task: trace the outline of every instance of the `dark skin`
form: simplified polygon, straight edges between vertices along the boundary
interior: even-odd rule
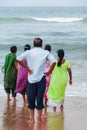
[[[47,70],[49,71],[44,73],[47,75],[51,74],[56,64],[56,62],[53,62],[55,63],[51,63],[53,64],[51,65],[49,70]]]
[[[72,85],[72,75],[71,68],[69,68],[68,71],[70,79],[69,80],[69,84]]]

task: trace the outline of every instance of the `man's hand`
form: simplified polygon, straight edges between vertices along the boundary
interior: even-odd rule
[[[27,69],[30,75],[33,74],[33,70],[31,70],[28,66]]]

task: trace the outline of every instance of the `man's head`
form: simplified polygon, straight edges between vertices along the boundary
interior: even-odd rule
[[[39,38],[35,38],[34,42],[33,46],[34,44],[34,47],[42,47],[42,44],[43,40]]]

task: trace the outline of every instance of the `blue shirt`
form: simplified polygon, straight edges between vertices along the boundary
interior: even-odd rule
[[[42,47],[36,47],[32,49],[24,52],[22,55],[18,56],[17,55],[17,60],[21,60],[26,59],[27,60],[27,64],[32,71],[33,69],[33,74],[29,75],[31,74],[28,74],[28,80],[30,83],[34,83],[39,82],[44,75],[45,69],[46,61],[49,61],[52,65],[52,63],[56,62],[56,60],[50,52],[41,48]]]

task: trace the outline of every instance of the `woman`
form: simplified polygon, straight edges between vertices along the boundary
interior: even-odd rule
[[[58,57],[57,62],[52,74],[52,77],[49,87],[47,94],[48,98],[48,104],[49,106],[53,106],[54,111],[56,111],[56,107],[58,107],[60,103],[60,108],[62,110],[63,110],[63,106],[65,95],[65,93],[68,81],[68,73],[69,75],[69,82],[71,86],[72,82],[72,74],[70,66],[70,63],[66,60],[64,58],[64,51],[65,50],[62,49],[58,50]]]
[[[46,76],[46,86],[44,94],[44,105],[45,105],[44,109],[44,113],[47,113],[47,100],[48,102],[47,91],[48,91],[51,78],[51,74],[47,75]],[[50,66],[50,62],[48,61],[46,61],[45,71],[47,72],[49,70]],[[50,52],[51,52],[51,46],[48,44],[45,45],[45,50],[46,50]]]
[[[4,88],[7,94],[7,101],[8,101],[12,100],[10,98],[10,93],[12,93],[12,97],[14,98],[14,101],[16,101],[16,94],[14,92],[16,85],[17,74],[16,65],[16,57],[17,47],[15,46],[11,46],[10,51],[12,52],[8,54],[7,54],[5,59],[4,72]]]
[[[23,102],[26,103],[27,103],[26,90],[27,85],[28,81],[28,72],[26,68],[24,68],[21,64],[20,66],[19,64],[18,69],[17,81],[16,86],[15,93],[20,93],[21,94],[23,98]],[[24,51],[30,50],[31,46],[28,44],[27,43],[24,47]],[[22,60],[22,63],[26,65],[27,67],[27,62],[24,58],[24,60]]]

